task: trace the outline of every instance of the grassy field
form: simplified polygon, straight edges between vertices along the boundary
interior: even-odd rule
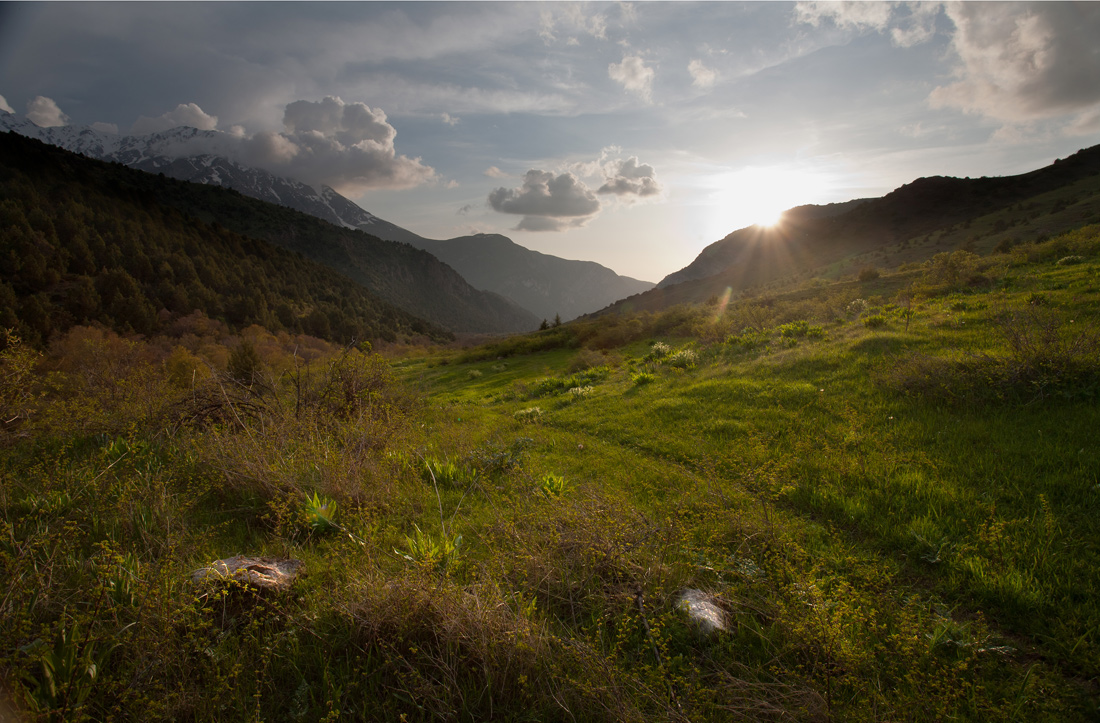
[[[473,349],[416,353],[388,362],[363,350],[318,349],[308,364],[290,340],[253,333],[247,354],[238,339],[135,343],[85,331],[41,356],[11,340],[3,353],[4,446],[0,453],[0,564],[9,583],[0,601],[0,660],[8,699],[27,719],[320,720],[1094,720],[1100,713],[1100,259],[1100,227],[983,256],[956,251],[888,274],[650,314],[583,321]],[[307,574],[287,593],[272,593],[234,584],[196,586],[190,571],[238,552],[301,559]],[[728,631],[707,635],[697,629],[676,602],[684,589],[703,589],[726,611]]]

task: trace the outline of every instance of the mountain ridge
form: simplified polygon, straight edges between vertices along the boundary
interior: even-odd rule
[[[996,210],[1050,189],[1100,172],[1100,146],[1094,146],[1036,170],[1013,176],[967,179],[939,176],[919,178],[879,198],[857,200],[826,206],[798,206],[784,213],[782,222],[773,227],[754,226],[740,229],[707,246],[691,264],[667,276],[658,283],[658,289],[717,274],[744,260],[742,256],[756,244],[776,244],[793,253],[815,255],[830,259],[838,251],[862,250],[901,241]]]
[[[507,239],[509,246],[478,249],[471,235],[447,240],[428,239],[368,212],[327,185],[316,188],[228,158],[229,140],[222,131],[206,131],[183,126],[143,136],[107,134],[90,128],[71,126],[43,128],[13,114],[0,113],[0,127],[80,154],[188,182],[230,188],[252,198],[291,208],[347,229],[358,229],[385,241],[406,243],[433,254],[456,270],[476,288],[508,298],[541,319],[559,315],[566,320],[597,310],[623,297],[652,288],[653,283],[622,276],[596,262],[565,259],[527,249],[504,236],[486,235]],[[504,251],[513,267],[502,267],[498,254]]]
[[[689,265],[665,277],[655,289],[619,301],[597,314],[621,310],[660,310],[679,303],[697,303],[727,293],[762,287],[781,278],[807,274],[845,261],[886,259],[888,251],[900,260],[902,249],[919,251],[905,255],[910,260],[971,246],[978,242],[978,231],[967,231],[973,221],[1002,212],[1005,216],[983,234],[998,233],[1001,241],[1012,243],[1026,225],[1033,238],[1100,220],[1100,202],[1082,205],[1078,213],[1062,212],[1065,200],[1041,204],[1033,200],[1044,195],[1091,185],[1100,186],[1100,165],[1100,146],[1093,146],[1035,170],[1015,176],[971,178],[936,176],[916,179],[879,198],[862,199],[826,206],[801,206],[788,210],[776,227],[754,226],[740,229],[707,246]],[[1096,189],[1084,188],[1069,195],[1093,198],[1100,198]],[[1051,222],[1027,221],[1041,216]],[[942,245],[951,238],[948,249]]]
[[[207,223],[296,252],[325,265],[405,311],[454,332],[485,333],[506,333],[531,330],[538,325],[540,319],[503,296],[472,288],[456,271],[424,251],[402,243],[382,240],[359,230],[339,227],[304,212],[254,199],[240,192],[210,184],[192,183],[130,169],[131,175],[121,182],[132,192]],[[39,140],[59,152],[96,164],[102,162]],[[0,136],[14,137],[21,135],[14,131]]]

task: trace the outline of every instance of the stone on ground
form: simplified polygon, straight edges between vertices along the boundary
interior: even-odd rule
[[[277,560],[270,558],[239,555],[231,558],[219,560],[206,567],[196,571],[192,576],[195,583],[205,580],[234,580],[274,591],[283,591],[289,588],[302,571],[302,561],[293,559]]]

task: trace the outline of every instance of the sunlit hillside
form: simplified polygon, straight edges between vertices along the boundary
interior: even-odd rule
[[[957,249],[910,267],[652,313],[610,315],[465,349],[439,349],[392,358],[254,327],[240,335],[209,325],[140,340],[78,325],[40,349],[8,333],[0,357],[1,567],[8,584],[0,602],[0,662],[7,699],[27,720],[921,720],[1090,720],[1098,708],[1100,459],[1094,430],[1100,427],[1100,227],[1091,227],[984,255]],[[204,568],[238,554],[301,563],[302,576],[276,589]]]

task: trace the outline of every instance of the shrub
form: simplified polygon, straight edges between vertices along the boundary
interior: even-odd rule
[[[646,372],[639,372],[631,376],[632,383],[636,386],[640,386],[649,384],[655,381],[655,377],[652,373]]]
[[[880,277],[880,272],[873,266],[868,265],[861,268],[858,273],[858,280],[861,282],[867,282],[875,280]]]
[[[671,354],[671,348],[667,343],[656,341],[651,343],[649,353],[645,356],[644,360],[660,360]]]
[[[471,380],[475,380],[481,378],[483,375],[481,371],[474,369],[472,369],[467,372],[467,377]]]
[[[583,387],[574,387],[568,390],[571,400],[580,400],[589,397],[593,391],[593,386],[585,386]]]
[[[691,369],[695,367],[698,359],[696,352],[689,349],[682,349],[670,355],[665,359],[665,363],[672,367],[684,369]]]
[[[513,416],[517,421],[525,423],[535,423],[541,421],[543,414],[543,410],[538,407],[531,407],[516,411]]]
[[[887,321],[885,317],[881,315],[873,315],[864,319],[863,322],[864,326],[870,329],[878,329],[883,328],[887,325]]]
[[[846,310],[847,316],[857,318],[870,309],[869,303],[865,299],[859,298],[852,301],[847,305]]]

